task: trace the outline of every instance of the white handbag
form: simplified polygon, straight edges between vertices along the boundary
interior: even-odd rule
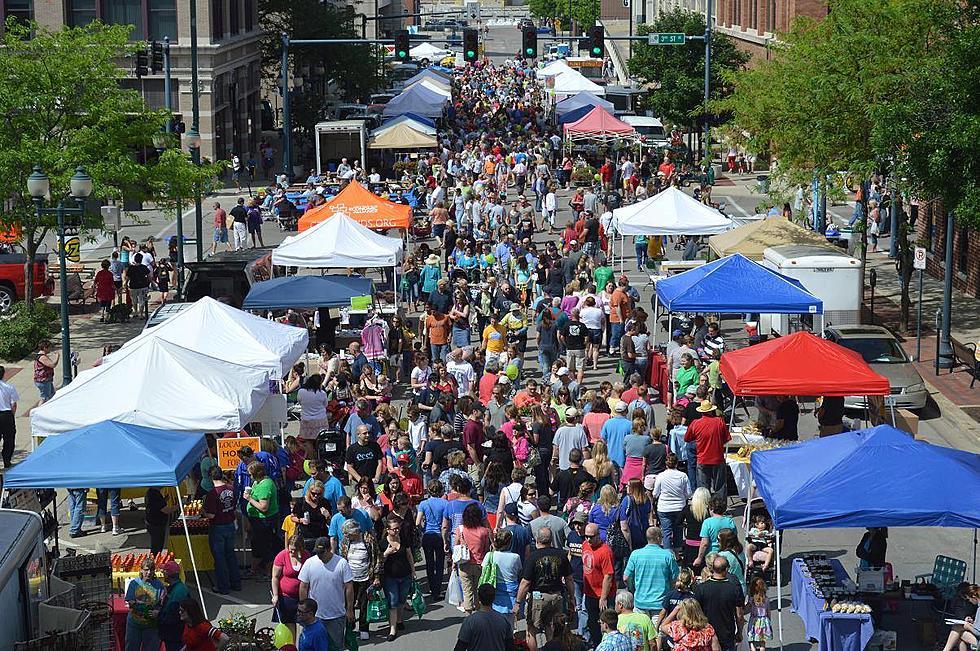
[[[452,559],[453,563],[457,564],[470,561],[470,551],[463,537],[463,529],[461,525],[457,530],[456,542],[453,546],[452,551]]]

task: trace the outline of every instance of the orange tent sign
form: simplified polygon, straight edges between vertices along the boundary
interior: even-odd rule
[[[14,223],[13,225],[7,226],[0,225],[0,242],[9,243],[16,243],[21,241],[22,231],[20,223]]]
[[[223,470],[234,470],[239,465],[238,451],[243,447],[248,446],[254,451],[259,451],[261,443],[259,437],[242,437],[238,438],[220,438],[216,440],[217,450],[217,456],[219,467]]]
[[[398,204],[377,196],[355,181],[351,181],[344,189],[326,203],[309,210],[299,219],[298,230],[302,232],[338,213],[342,213],[371,229],[402,229],[410,227],[413,209],[408,205]]]

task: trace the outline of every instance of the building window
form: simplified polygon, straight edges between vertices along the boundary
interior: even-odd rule
[[[3,0],[0,4],[2,22],[5,23],[8,18],[13,17],[21,22],[30,22],[33,18],[33,0]]]
[[[240,14],[240,5],[239,0],[229,0],[229,34],[233,36],[239,34],[241,25]]]
[[[105,0],[102,7],[101,18],[105,23],[121,25],[131,25],[133,28],[130,34],[130,40],[144,40],[146,36],[144,25],[143,0]]]
[[[736,26],[742,26],[742,0],[734,0],[734,12],[732,25]]]
[[[98,15],[97,4],[96,0],[69,0],[68,7],[68,24],[73,27],[84,27],[97,19]]]
[[[244,0],[244,28],[246,33],[251,32],[255,27],[255,0]]]
[[[968,227],[961,227],[958,234],[959,236],[957,256],[957,269],[959,273],[966,274],[968,267],[970,231]]]
[[[759,29],[759,2],[762,0],[749,0],[749,14],[750,12],[748,23],[750,27],[758,32],[763,31]]]
[[[212,0],[212,41],[217,42],[223,39],[224,35],[224,0]]]
[[[148,0],[148,25],[149,39],[161,41],[167,36],[174,42],[177,37],[177,28],[175,0]]]

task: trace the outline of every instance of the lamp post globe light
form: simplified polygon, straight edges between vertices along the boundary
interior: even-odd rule
[[[57,229],[59,244],[60,316],[61,324],[63,387],[73,380],[68,313],[67,276],[65,242],[66,230],[71,230],[74,234],[80,226],[85,211],[84,204],[94,189],[93,179],[87,173],[84,166],[79,165],[69,181],[70,195],[77,205],[69,208],[61,199],[56,207],[45,207],[44,202],[50,199],[50,180],[39,165],[35,165],[32,172],[27,179],[27,189],[35,204],[36,212],[39,220],[45,215],[55,215],[57,219]]]

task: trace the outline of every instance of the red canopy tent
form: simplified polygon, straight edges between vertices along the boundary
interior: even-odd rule
[[[888,379],[874,372],[859,354],[830,341],[806,332],[798,332],[793,334],[723,354],[720,363],[720,372],[735,395],[854,396],[889,395],[890,387]]]
[[[634,127],[618,119],[601,107],[596,107],[577,121],[564,125],[564,132],[567,140],[596,140],[603,141],[626,138],[635,137],[636,131]]]

